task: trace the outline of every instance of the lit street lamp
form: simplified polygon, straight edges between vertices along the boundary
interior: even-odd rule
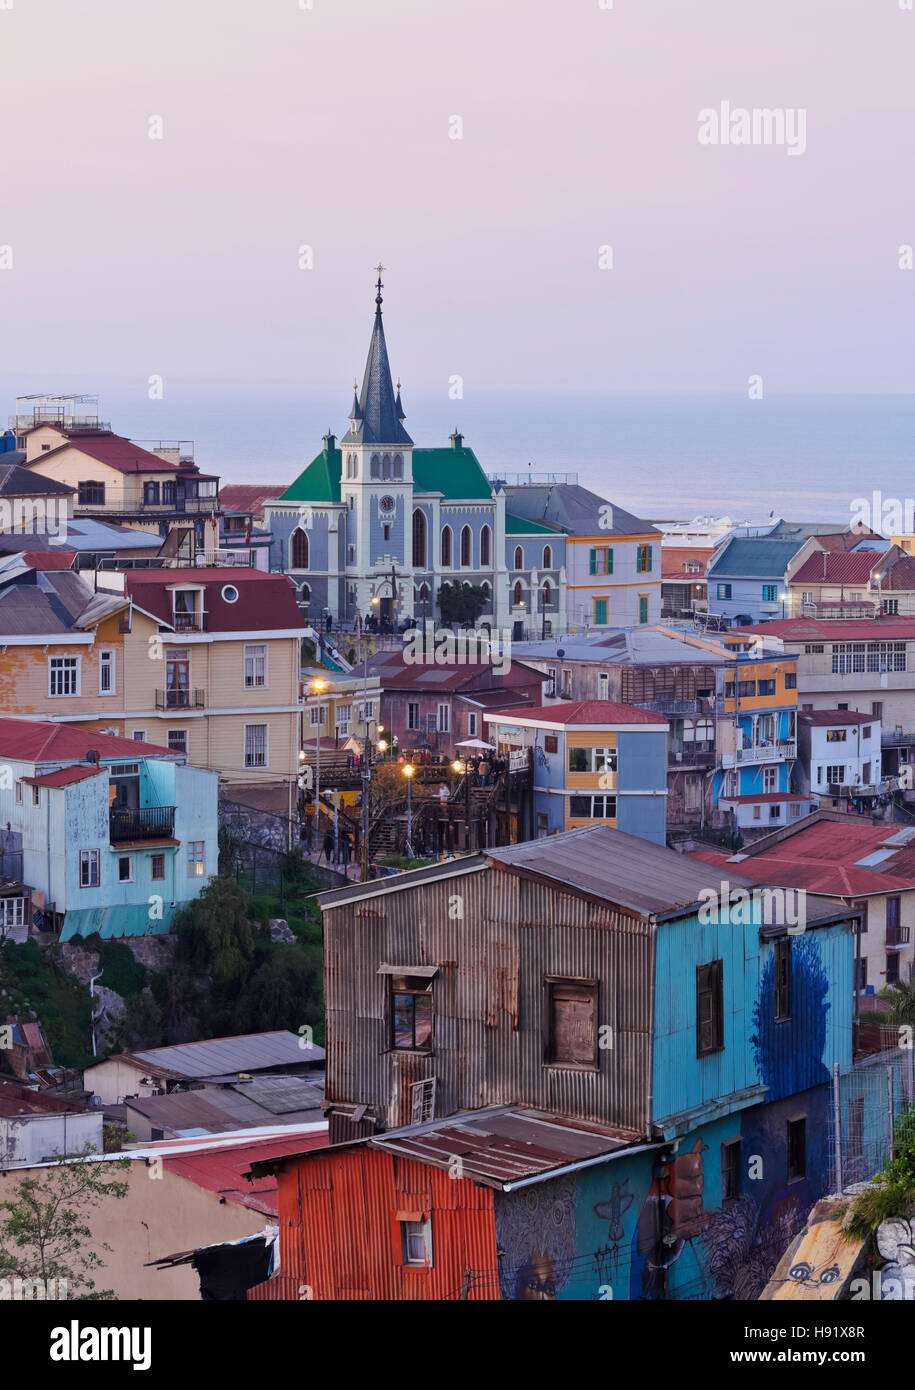
[[[403,769],[403,773],[407,780],[407,827],[406,848],[408,857],[412,857],[412,812],[411,793],[412,779],[415,769],[411,763],[406,763]]]

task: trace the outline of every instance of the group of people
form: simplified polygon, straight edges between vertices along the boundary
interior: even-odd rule
[[[483,787],[495,782],[507,768],[507,760],[500,755],[484,753],[478,756],[465,759],[466,768],[477,784]]]

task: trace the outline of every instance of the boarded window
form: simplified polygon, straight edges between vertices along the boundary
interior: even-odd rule
[[[804,1117],[788,1122],[787,1129],[787,1176],[789,1182],[804,1178],[806,1174],[806,1121]]]
[[[544,735],[544,749],[547,754],[556,754],[558,751],[558,735]]]
[[[553,980],[548,982],[549,1002],[549,1036],[548,1059],[551,1063],[568,1066],[594,1067],[597,1063],[596,1046],[596,1000],[597,988],[595,983],[566,980]]]
[[[790,971],[791,963],[791,938],[779,938],[775,943],[774,956],[774,982],[775,1020],[782,1021],[790,1019],[791,1013]]]
[[[723,961],[717,960],[696,968],[696,980],[697,1056],[701,1057],[721,1050],[724,1044],[723,1033]]]

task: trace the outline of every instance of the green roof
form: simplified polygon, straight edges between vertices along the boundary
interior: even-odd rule
[[[546,534],[563,536],[564,532],[559,527],[552,527],[506,512],[505,525],[507,535],[536,534]]]
[[[472,450],[462,446],[431,449],[414,449],[413,460],[414,492],[441,492],[448,500],[491,500],[492,487]]]
[[[414,493],[440,492],[447,500],[490,500],[493,491],[473,451],[463,446],[459,448],[413,449]],[[340,484],[342,469],[342,453],[337,447],[329,452],[325,448],[281,496],[279,501],[296,502],[341,502]],[[524,524],[534,530],[533,523]],[[549,530],[538,526],[537,530]]]
[[[325,447],[296,480],[280,497],[279,501],[308,502],[340,502],[340,482],[342,470],[342,453],[337,447],[329,451]]]

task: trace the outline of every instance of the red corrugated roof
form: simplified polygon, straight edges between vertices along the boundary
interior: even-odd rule
[[[825,550],[811,554],[798,571],[794,573],[789,582],[793,584],[815,583],[838,584],[866,584],[872,570],[883,557],[879,552],[865,551]]]
[[[268,484],[253,485],[227,484],[220,488],[220,509],[224,512],[250,512],[255,519],[262,521],[264,516],[264,501],[274,499],[278,499],[287,488],[287,483],[274,485]]]
[[[30,567],[38,571],[48,571],[67,570],[71,568],[76,551],[58,548],[54,550],[36,551],[23,551],[23,558]]]
[[[67,434],[67,442],[43,455],[42,460],[64,448],[71,447],[123,473],[146,472],[155,471],[177,473],[178,466],[140,447],[124,437],[108,432],[85,434],[75,431],[61,431]]]
[[[915,867],[912,850],[902,845],[894,846],[886,843],[902,829],[897,826],[885,826],[824,820],[805,826],[770,847],[741,861],[738,869],[774,886],[803,888],[810,892],[844,897],[861,895],[894,893],[915,888]],[[875,866],[860,868],[860,861],[884,848],[895,852]]]
[[[87,1108],[60,1098],[47,1095],[11,1081],[1,1080],[0,1085],[0,1116],[7,1117],[29,1114],[71,1113],[83,1111]]]
[[[215,1147],[168,1157],[166,1145],[161,1151],[165,1168],[200,1187],[217,1194],[224,1200],[236,1203],[276,1218],[278,1214],[277,1183],[275,1176],[261,1176],[250,1181],[244,1176],[253,1162],[328,1147],[328,1132],[324,1129],[310,1134],[300,1134],[283,1139],[271,1138]]]
[[[503,716],[514,722],[532,720],[551,723],[558,726],[588,724],[594,724],[603,726],[641,724],[666,724],[666,717],[662,713],[612,701],[596,700],[577,702],[565,702],[502,712],[484,713],[484,718],[490,722],[498,722]]]
[[[246,568],[236,569],[214,567],[177,571],[145,570],[128,571],[125,576],[126,592],[151,615],[168,624],[173,620],[172,590],[177,587],[204,586],[203,608],[206,614],[206,631],[216,632],[280,630],[307,626],[296,601],[294,583],[288,576]],[[233,602],[224,598],[222,592],[228,585],[238,591],[238,598]]]
[[[854,710],[825,710],[801,711],[798,716],[799,720],[805,723],[816,726],[865,724],[876,722],[874,714],[861,713]]]
[[[30,777],[25,777],[21,780],[32,785],[54,787],[63,787],[100,774],[101,768],[94,766],[81,766],[77,765],[56,770],[42,775]]]
[[[868,640],[898,640],[915,639],[915,619],[879,616],[873,619],[830,620],[802,617],[749,625],[729,630],[732,635],[744,634],[773,637],[795,642],[816,643],[824,641]]]
[[[694,851],[689,853],[689,857],[709,864],[719,868],[731,867],[729,864],[729,856],[723,853],[712,851]]]
[[[164,747],[47,721],[34,721],[0,716],[0,755],[28,761],[72,760],[85,759],[90,750],[95,750],[103,757],[135,759],[150,754],[170,754],[174,759],[175,751]]]

